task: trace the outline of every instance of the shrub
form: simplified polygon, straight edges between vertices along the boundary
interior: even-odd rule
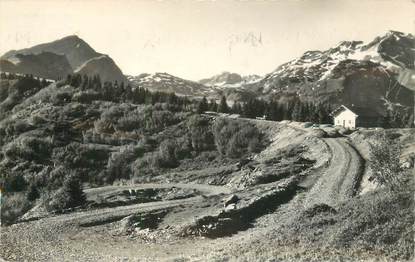
[[[2,197],[1,210],[1,223],[7,225],[11,224],[16,222],[17,219],[28,211],[32,206],[31,202],[27,200],[26,195],[22,192],[20,193],[14,193],[5,195]]]
[[[85,91],[81,91],[74,94],[73,99],[75,101],[86,104],[90,104],[94,101],[97,100],[101,100],[102,96],[101,94],[93,90],[87,90]]]
[[[74,142],[64,147],[55,148],[53,152],[53,159],[56,164],[62,164],[70,168],[75,168],[102,169],[106,165],[109,155],[109,151],[106,149],[98,146],[92,145],[86,145]]]
[[[170,139],[162,142],[160,145],[158,153],[158,157],[157,162],[158,160],[157,166],[168,168],[177,167],[178,163],[178,161],[176,153],[178,146],[175,140]]]
[[[43,162],[49,158],[51,151],[51,143],[47,140],[42,138],[23,136],[25,137],[20,137],[12,142],[5,146],[4,153],[7,158],[15,160],[20,159],[26,160],[28,161]]]
[[[53,93],[51,97],[51,103],[55,105],[62,105],[62,104],[71,102],[72,98],[71,93],[66,91],[58,91],[60,92]]]
[[[131,167],[131,163],[136,159],[144,154],[144,150],[142,147],[134,146],[125,146],[120,151],[112,153],[108,160],[107,168],[108,172],[107,174],[109,182],[112,182],[117,179],[129,178],[132,172]]]
[[[145,122],[145,131],[146,131],[151,133],[163,130],[164,128],[177,123],[181,120],[174,114],[172,112],[163,110],[163,111],[159,110],[153,111],[152,109],[151,114],[150,114],[146,117]]]
[[[33,126],[31,125],[26,121],[18,119],[8,119],[4,121],[3,121],[0,126],[0,134],[2,134],[5,136],[17,136],[25,132],[33,129]]]
[[[37,186],[33,184],[31,184],[28,189],[27,193],[26,197],[27,196],[28,201],[33,201],[39,198],[40,196],[40,194]]]
[[[54,194],[53,199],[49,203],[47,207],[49,211],[60,211],[65,209],[70,208],[81,206],[86,203],[86,197],[83,191],[81,182],[79,177],[74,174],[75,173],[70,173],[65,179],[63,184],[61,188]]]
[[[215,121],[212,128],[215,142],[217,148],[220,154],[226,156],[233,158],[237,158],[242,157],[247,154],[260,151],[263,145],[263,136],[255,126],[249,123],[236,120],[232,120],[223,118],[220,118]]]
[[[201,152],[206,150],[210,150],[214,148],[214,139],[211,130],[210,126],[210,122],[208,118],[198,115],[194,115],[188,120],[187,124],[188,128],[189,128],[192,148],[197,152]]]
[[[144,119],[138,114],[134,115],[132,115],[124,116],[118,119],[116,126],[118,130],[125,131],[132,131],[140,128],[142,123],[144,122]]]
[[[376,139],[372,142],[370,150],[370,167],[373,172],[373,178],[378,184],[386,186],[393,190],[399,188],[401,182],[402,174],[402,170],[399,163],[400,149],[400,145],[386,136],[385,133],[375,135]]]
[[[23,191],[25,190],[27,186],[27,182],[21,173],[9,173],[3,170],[0,170],[0,172],[2,172],[1,176],[2,180],[1,185],[3,189],[7,192],[18,192]]]

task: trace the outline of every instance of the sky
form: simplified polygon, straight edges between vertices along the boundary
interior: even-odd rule
[[[165,72],[188,79],[197,80],[227,71],[243,74],[256,74],[263,75],[272,71],[281,64],[296,58],[308,50],[325,50],[344,40],[359,40],[368,41],[391,30],[415,34],[415,0],[332,0],[218,1],[198,1],[194,0],[170,1],[95,0],[33,0],[29,1],[11,0],[0,0],[0,54],[12,49],[20,49],[75,34],[86,41],[98,52],[108,54],[113,58],[125,74],[137,75],[141,73]]]

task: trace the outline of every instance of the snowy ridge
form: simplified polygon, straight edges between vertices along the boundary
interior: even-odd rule
[[[127,76],[127,78],[134,86],[138,86],[147,89],[151,91],[174,92],[178,95],[197,96],[203,96],[209,94],[209,88],[203,85],[193,81],[187,80],[174,76],[167,73],[163,73],[157,72],[158,73],[146,74],[148,73],[141,74],[137,76]]]
[[[221,73],[210,78],[200,80],[199,83],[203,84],[210,87],[217,89],[226,89],[230,88],[234,89],[243,88],[248,85],[254,84],[258,82],[262,79],[262,77],[257,75],[250,75],[242,76],[236,73],[224,72]]]
[[[332,71],[341,62],[346,60],[369,61],[382,65],[388,70],[395,73],[399,73],[404,68],[413,68],[414,64],[413,60],[415,56],[415,38],[410,34],[406,35],[400,32],[390,31],[385,36],[376,38],[372,42],[365,44],[361,41],[345,41],[341,42],[336,46],[325,51],[308,51],[298,58],[280,66],[274,71],[266,76],[262,82],[264,92],[272,91],[276,81],[288,79],[299,82],[313,82],[325,80],[332,77]]]

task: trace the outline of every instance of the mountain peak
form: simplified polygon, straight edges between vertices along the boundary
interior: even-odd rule
[[[81,40],[83,41],[80,37],[74,34],[75,35],[69,35],[55,41],[66,40]]]
[[[406,35],[402,32],[393,30],[389,30],[386,34],[388,36],[392,35],[396,36],[394,35],[400,36],[402,36]]]
[[[80,73],[89,75],[100,74],[102,79],[109,81],[126,81],[126,79],[114,61],[109,56],[97,52],[86,42],[77,35],[69,35],[60,39],[50,42],[37,45],[29,48],[18,50],[9,51],[1,57],[2,60],[6,60],[10,62],[19,61],[19,56],[24,55],[35,55],[41,58],[37,59],[32,59],[29,61],[42,61],[42,64],[31,65],[30,67],[34,75],[38,70],[33,69],[37,67],[45,67],[46,63],[45,55],[38,56],[43,53],[52,53],[63,57],[69,63],[71,70],[76,73]],[[51,75],[56,73],[56,77],[61,77],[61,73],[57,74],[57,70],[53,70],[49,67],[47,67]],[[58,60],[57,56],[54,60]],[[24,61],[28,62],[28,58]],[[28,68],[29,66],[24,67]]]

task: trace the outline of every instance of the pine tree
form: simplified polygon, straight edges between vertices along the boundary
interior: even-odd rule
[[[295,121],[301,121],[301,110],[302,106],[300,102],[298,101],[297,100],[294,104],[293,109],[291,115],[291,119]]]
[[[209,103],[209,111],[217,112],[218,108],[218,106],[215,99],[211,99]]]
[[[82,187],[82,183],[78,177],[74,175],[71,175],[65,179],[62,187],[63,191],[63,193],[67,195],[69,198],[69,202],[67,203],[67,207],[74,207],[82,205],[86,202],[86,197]]]
[[[221,113],[227,113],[229,112],[229,108],[227,104],[226,98],[227,97],[223,96],[222,97],[219,104],[218,109],[217,111]]]
[[[241,114],[242,112],[242,107],[240,103],[239,102],[235,102],[232,106],[232,110],[231,108],[232,113],[237,114]]]
[[[28,191],[26,197],[27,195],[27,200],[32,201],[33,201],[39,198],[40,196],[40,194],[36,185],[32,184],[29,187]]]
[[[208,110],[208,103],[206,97],[203,97],[201,101],[199,101],[197,108],[197,113],[201,114],[202,113],[203,113]]]

